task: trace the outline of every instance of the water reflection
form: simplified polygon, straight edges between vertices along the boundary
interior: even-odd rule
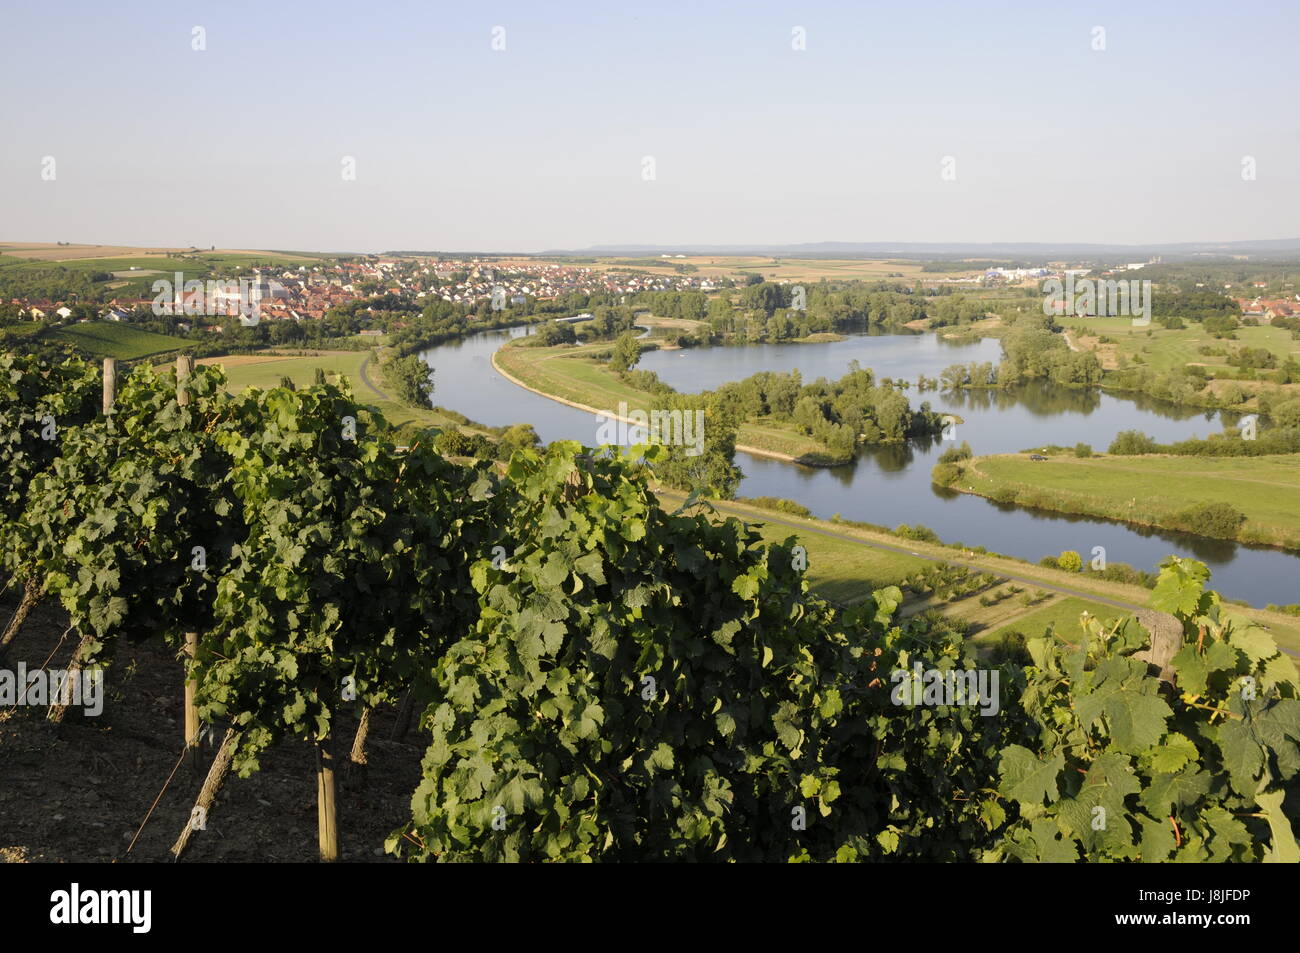
[[[1088,556],[1096,545],[1106,548],[1107,559],[1151,571],[1170,553],[1193,556],[1212,567],[1216,589],[1256,604],[1294,602],[1300,558],[1280,551],[1005,504],[931,485],[929,472],[950,443],[927,437],[904,444],[863,448],[851,464],[820,470],[738,453],[737,462],[746,474],[738,493],[747,496],[777,496],[799,501],[823,519],[834,515],[893,527],[901,523],[929,525],[947,541],[960,541],[1033,561],[1069,548]],[[967,441],[976,454],[1008,453],[1051,444],[1071,446],[1082,441],[1103,452],[1120,430],[1138,429],[1165,443],[1213,433],[1239,418],[1179,407],[1152,398],[1056,387],[1039,382],[1010,391],[908,392],[914,405],[927,400],[937,412],[959,415],[955,442]],[[861,334],[839,342],[648,352],[640,362],[679,390],[695,392],[763,370],[801,370],[804,380],[841,376],[854,359],[881,377],[934,377],[952,362],[997,361],[1001,347],[997,341],[955,342],[927,334]],[[521,389],[496,373],[489,362],[492,351],[524,329],[485,333],[427,351],[422,357],[435,368],[435,402],[490,425],[532,422],[543,440],[571,439],[594,444],[598,423],[594,416]]]

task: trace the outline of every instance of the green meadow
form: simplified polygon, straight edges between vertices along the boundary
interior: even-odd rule
[[[1246,515],[1239,540],[1300,549],[1300,455],[1245,457],[1198,457],[1155,455],[1080,458],[1056,456],[1044,461],[1033,461],[1024,453],[973,458],[953,488],[1000,500],[1013,501],[1021,505],[1156,526],[1169,526],[1172,515],[1201,503],[1227,503]]]

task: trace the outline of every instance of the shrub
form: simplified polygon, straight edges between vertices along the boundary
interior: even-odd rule
[[[1115,455],[1140,455],[1158,452],[1159,446],[1154,439],[1137,430],[1128,430],[1118,433],[1108,449],[1108,453]]]
[[[567,322],[562,323],[553,321],[549,321],[540,325],[533,335],[535,346],[546,347],[564,344],[574,344],[577,339],[577,334],[572,324]]]
[[[1270,410],[1270,417],[1279,428],[1300,428],[1300,397],[1273,405]]]
[[[775,510],[797,516],[811,518],[813,514],[809,508],[792,500],[769,496],[760,496],[758,497],[738,497],[736,502],[762,508]]]
[[[920,524],[913,526],[906,524],[901,524],[893,530],[895,535],[908,539],[926,542],[937,543],[941,542],[940,538],[936,532],[931,529]]]
[[[1236,539],[1246,518],[1245,514],[1238,510],[1230,504],[1221,502],[1197,504],[1169,516],[1165,521],[1173,528],[1201,535],[1224,539]]]
[[[963,441],[961,445],[949,448],[942,453],[938,459],[940,464],[948,464],[970,459],[973,454],[968,442]]]
[[[472,457],[492,460],[496,454],[496,445],[484,436],[476,434],[468,434],[453,430],[445,430],[438,434],[434,441],[434,447],[441,454],[445,456]]]
[[[1089,572],[1102,579],[1137,585],[1150,589],[1155,586],[1157,579],[1155,574],[1137,569],[1129,564],[1118,562],[1108,563],[1104,570],[1094,570],[1090,568]]]
[[[941,486],[951,486],[960,480],[964,472],[963,468],[954,463],[938,463],[933,468],[931,474],[932,482]]]
[[[1071,550],[1067,550],[1061,552],[1056,561],[1058,568],[1068,572],[1078,572],[1082,570],[1083,562],[1079,553]]]

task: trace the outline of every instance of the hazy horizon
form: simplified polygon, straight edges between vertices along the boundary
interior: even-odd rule
[[[790,245],[827,242],[1153,245],[1291,239],[1300,234],[1300,134],[1288,118],[1300,96],[1300,76],[1284,55],[1300,21],[1295,5],[1246,1],[1229,18],[1205,3],[1100,4],[1057,12],[1032,3],[872,5],[783,3],[663,4],[641,10],[611,10],[590,2],[550,8],[504,2],[481,11],[425,4],[223,4],[144,1],[123,9],[73,1],[5,10],[0,21],[12,43],[3,67],[6,148],[0,156],[0,239],[21,241],[373,252],[404,249],[521,252],[610,246]]]

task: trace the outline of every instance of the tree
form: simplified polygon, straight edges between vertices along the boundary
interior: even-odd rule
[[[576,343],[577,338],[576,331],[570,322],[547,321],[538,327],[534,335],[537,345],[545,347]]]
[[[424,409],[429,407],[431,397],[434,391],[434,370],[415,354],[403,356],[393,356],[383,362],[382,369],[385,383],[391,388],[398,399],[408,405]]]
[[[1082,570],[1083,563],[1080,554],[1076,551],[1066,550],[1061,552],[1057,559],[1057,567],[1067,572],[1078,572]]]
[[[1227,316],[1216,316],[1208,318],[1204,321],[1205,330],[1217,338],[1233,337],[1232,332],[1240,325],[1235,317]]]
[[[540,438],[531,424],[516,424],[507,428],[501,435],[501,442],[508,453],[518,449],[532,448],[540,444]]]
[[[636,335],[631,332],[626,332],[617,337],[610,359],[610,368],[616,372],[624,372],[634,367],[639,360],[641,352],[641,347]]]
[[[667,413],[674,422],[680,413],[681,431],[660,445],[662,451],[653,459],[652,466],[657,477],[670,486],[704,496],[726,499],[733,498],[743,475],[734,462],[737,421],[706,398],[696,395],[672,395],[661,400],[658,411]]]

